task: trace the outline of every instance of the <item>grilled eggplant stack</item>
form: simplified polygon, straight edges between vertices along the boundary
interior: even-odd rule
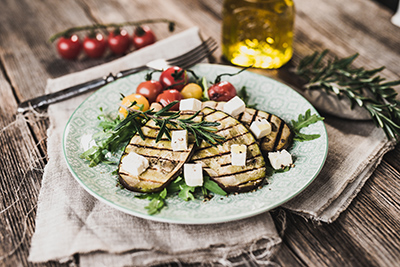
[[[209,175],[211,179],[217,183],[227,192],[242,192],[249,191],[261,184],[264,179],[266,174],[266,170],[264,158],[254,137],[250,131],[240,122],[236,119],[223,112],[206,107],[201,110],[204,115],[203,120],[214,122],[219,122],[217,134],[226,138],[222,145],[212,146],[204,142],[197,148],[195,153],[192,157],[192,161],[196,163],[201,163],[205,172]],[[247,146],[246,166],[233,166],[231,163],[231,152],[230,148],[232,144],[243,144]]]
[[[156,143],[156,137],[160,128],[156,125],[154,121],[150,120],[141,128],[146,139],[144,140],[137,134],[135,134],[126,147],[119,163],[118,170],[119,182],[127,189],[133,191],[147,193],[160,191],[164,188],[180,174],[183,164],[190,159],[194,151],[194,142],[189,142],[188,149],[184,151],[173,151],[171,147],[171,142],[165,137]],[[130,152],[134,152],[146,158],[149,162],[149,166],[144,172],[137,176],[126,172],[121,167],[123,158],[127,156]],[[198,122],[202,120],[202,116],[200,113],[194,120]],[[179,118],[186,118],[193,115],[193,114],[182,114]]]
[[[292,143],[293,139],[293,133],[287,124],[281,119],[277,116],[269,113],[251,108],[246,108],[244,112],[235,117],[249,129],[252,122],[261,119],[265,119],[271,123],[272,130],[271,134],[259,140],[259,144],[262,152],[266,157],[269,152],[273,152],[278,151],[289,148]],[[207,102],[203,102],[203,107],[208,107],[213,108],[219,110],[223,110],[225,102],[205,101]]]

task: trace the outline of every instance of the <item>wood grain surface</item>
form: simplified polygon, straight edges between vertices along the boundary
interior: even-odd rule
[[[153,1],[145,0],[128,1],[120,0],[73,0],[57,1],[3,0],[0,9],[0,209],[0,266],[58,266],[69,265],[56,263],[34,264],[27,261],[31,238],[34,232],[37,203],[43,170],[47,161],[46,134],[49,123],[44,112],[33,113],[28,116],[16,115],[17,103],[44,93],[46,80],[84,69],[117,58],[109,53],[102,59],[93,60],[83,57],[76,61],[67,61],[59,58],[54,45],[47,42],[50,36],[69,27],[97,23],[119,22],[161,17],[176,20],[176,33],[197,25],[205,37],[210,36],[221,42],[221,14],[222,0],[198,0],[194,1],[174,0]],[[318,225],[286,211],[286,227],[283,238],[283,243],[271,260],[282,266],[400,266],[400,145],[395,150],[388,153],[357,197],[333,224]],[[389,80],[400,79],[400,30],[389,22],[394,12],[373,1],[365,0],[296,0],[297,8],[294,53],[292,61],[280,70],[255,70],[260,74],[278,78],[297,87],[298,83],[287,71],[303,57],[315,51],[330,50],[332,56],[343,57],[359,53],[355,66],[370,68],[387,66],[382,75]],[[171,35],[163,23],[152,26],[158,38],[162,39]],[[277,210],[272,214],[278,226],[284,211]],[[216,62],[225,63],[221,57],[221,49],[214,53]]]

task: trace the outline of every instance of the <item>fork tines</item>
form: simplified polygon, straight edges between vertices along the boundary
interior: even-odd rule
[[[201,44],[193,49],[175,58],[167,60],[168,64],[172,65],[176,65],[182,67],[182,68],[186,68],[191,66],[202,61],[205,58],[209,56],[217,49],[217,45],[216,41],[212,38],[210,37],[205,41]]]

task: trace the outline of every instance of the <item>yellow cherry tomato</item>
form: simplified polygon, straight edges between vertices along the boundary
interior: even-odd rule
[[[201,87],[197,84],[193,83],[189,83],[182,89],[181,93],[183,98],[187,99],[190,98],[195,98],[201,100],[203,95],[203,91]]]
[[[143,105],[143,109],[141,109],[143,111],[145,111],[149,109],[149,103],[147,99],[142,95],[138,94],[130,94],[132,95],[125,96],[122,101],[121,103],[121,107],[119,109],[119,114],[124,118],[128,115],[128,111],[123,107],[128,107],[139,110],[141,106],[142,105]],[[131,105],[135,100],[137,103],[131,107],[130,107]]]

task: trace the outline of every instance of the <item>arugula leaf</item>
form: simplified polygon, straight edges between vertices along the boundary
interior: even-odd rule
[[[148,214],[152,215],[160,212],[163,207],[165,206],[165,202],[163,198],[154,198],[150,201],[149,205],[144,208],[148,209]]]
[[[194,200],[195,200],[195,198],[193,194],[195,190],[195,187],[192,187],[185,184],[184,184],[180,186],[181,188],[181,190],[178,194],[179,197],[185,201]]]
[[[324,120],[324,118],[319,116],[315,114],[311,115],[311,111],[309,108],[305,113],[304,115],[300,114],[299,113],[298,119],[297,121],[293,120],[291,121],[292,123],[292,129],[295,135],[294,140],[302,142],[305,141],[309,141],[314,140],[320,137],[320,135],[318,134],[308,134],[300,133],[300,130],[309,126],[310,125],[318,122]]]
[[[185,182],[181,176],[178,176],[175,180],[168,185],[167,188],[168,193],[172,193],[179,192],[180,190],[180,185],[185,183]]]
[[[176,180],[171,183],[167,188],[169,193],[178,192],[178,196],[185,201],[194,200],[195,198],[193,194],[194,193],[196,188],[186,185],[185,181],[184,180],[181,176],[178,176]]]
[[[80,158],[84,159],[89,161],[89,168],[97,165],[100,163],[112,164],[116,164],[116,162],[109,161],[106,156],[108,152],[114,153],[118,151],[123,148],[125,144],[129,141],[136,132],[135,125],[129,122],[121,126],[121,119],[117,117],[118,118],[113,118],[107,114],[104,113],[102,108],[100,108],[101,114],[97,118],[100,120],[99,125],[102,129],[100,132],[95,133],[92,137],[96,141],[96,146],[91,147],[80,155]]]
[[[219,195],[223,195],[224,196],[228,194],[215,182],[211,180],[209,176],[205,176],[204,179],[203,187],[211,192]]]
[[[166,188],[164,188],[161,192],[148,194],[144,194],[135,196],[136,198],[143,199],[147,199],[151,200],[147,206],[144,208],[148,210],[148,214],[152,215],[160,212],[162,208],[166,206],[165,200],[167,196],[168,193]]]

